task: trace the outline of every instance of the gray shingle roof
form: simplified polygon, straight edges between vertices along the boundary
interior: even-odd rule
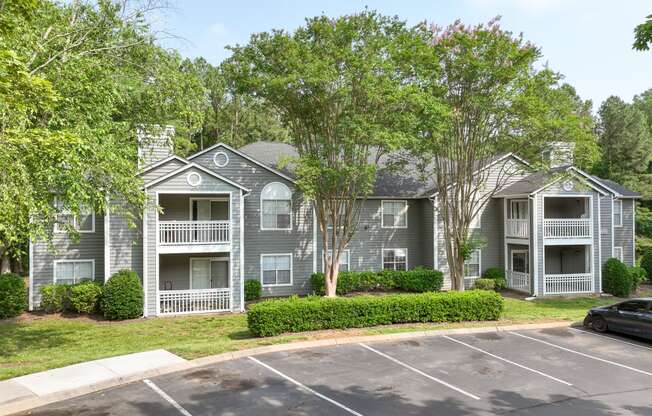
[[[630,189],[611,180],[607,179],[600,178],[596,176],[592,176],[593,179],[602,184],[606,187],[618,193],[622,196],[628,198],[640,198],[642,195]]]

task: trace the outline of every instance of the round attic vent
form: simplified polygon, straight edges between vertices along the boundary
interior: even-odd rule
[[[562,186],[565,191],[571,191],[574,187],[574,185],[572,181],[568,180],[564,182]]]
[[[216,152],[214,155],[213,160],[214,164],[218,167],[223,167],[227,165],[229,161],[228,155],[224,152]]]
[[[192,172],[188,174],[186,178],[187,182],[190,186],[195,187],[202,183],[202,179],[198,172]]]

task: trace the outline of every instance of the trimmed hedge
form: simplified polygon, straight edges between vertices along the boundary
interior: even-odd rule
[[[262,290],[262,286],[260,281],[256,280],[248,279],[250,280],[245,280],[244,285],[244,295],[245,301],[251,301],[259,299],[261,296]]]
[[[136,318],[142,316],[143,312],[143,304],[144,294],[140,279],[134,271],[125,269],[119,271],[112,275],[104,287],[104,291],[101,303],[101,308],[105,318],[112,320],[118,320]]]
[[[6,273],[1,275],[0,276],[0,319],[8,318],[20,315],[27,307],[27,290],[23,278],[13,273]]]
[[[304,298],[294,297],[283,299],[263,301],[252,306],[247,313],[248,329],[255,335],[264,337],[277,335],[288,332],[297,332],[326,329],[367,327],[379,325],[416,322],[445,322],[497,320],[502,313],[504,301],[500,295],[492,291],[473,290],[464,292],[431,293],[413,294],[401,294],[382,296],[361,296],[349,298],[328,298],[313,296]]]
[[[68,302],[68,293],[71,285],[67,284],[48,284],[41,287],[41,307],[48,313],[55,313],[70,309],[70,306]]]
[[[490,279],[494,280],[494,286],[495,290],[501,290],[507,288],[507,282],[505,276],[505,270],[501,268],[497,267],[494,267],[486,269],[482,276],[483,279]]]
[[[103,292],[103,288],[101,284],[95,281],[89,280],[85,280],[71,286],[67,294],[68,299],[66,303],[69,304],[71,310],[78,313],[86,313],[90,314],[99,310],[99,303]]]
[[[604,266],[603,275],[603,284],[602,286],[604,291],[618,297],[626,297],[630,295],[633,285],[632,278],[626,265],[616,258],[609,258]]]
[[[647,275],[647,279],[652,282],[652,249],[648,249],[643,255],[641,259],[640,266],[644,269],[645,269]]]
[[[383,291],[397,289],[409,292],[414,292],[419,293],[424,292],[439,291],[443,283],[443,275],[440,271],[426,268],[414,268],[416,269],[405,271],[400,271],[386,270],[379,272],[366,271],[360,272],[339,272],[336,291],[337,295],[345,295],[352,292],[359,291],[370,291],[379,290]],[[310,278],[313,289],[316,295],[321,295],[325,294],[325,278],[323,273],[315,273]]]
[[[632,292],[635,292],[641,284],[647,280],[647,274],[645,269],[639,266],[635,266],[633,267],[629,267],[628,270],[632,280]]]
[[[474,289],[489,290],[496,290],[496,281],[492,279],[486,278],[479,278],[474,280]]]

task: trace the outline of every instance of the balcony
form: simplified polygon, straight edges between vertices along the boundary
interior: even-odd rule
[[[506,237],[517,238],[529,238],[529,219],[507,219],[506,228]]]
[[[544,219],[543,230],[543,237],[549,239],[582,239],[591,238],[592,234],[592,226],[590,218],[556,218],[552,219]]]
[[[231,225],[229,221],[159,221],[159,244],[161,253],[195,252],[212,251],[229,251],[231,240]],[[205,251],[201,247],[207,248]]]
[[[159,299],[160,315],[173,315],[199,313],[220,312],[229,311],[230,307],[231,293],[229,288],[213,288],[211,289],[185,290],[164,290],[159,292]]]

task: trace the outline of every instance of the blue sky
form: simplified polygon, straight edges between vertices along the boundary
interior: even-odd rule
[[[595,110],[604,99],[611,95],[619,95],[628,102],[636,94],[652,87],[652,51],[638,52],[632,50],[633,28],[652,12],[652,0],[503,0],[357,1],[351,0],[307,1],[280,0],[276,1],[232,0],[175,0],[173,8],[157,18],[155,25],[173,33],[181,38],[164,40],[164,45],[178,49],[182,55],[189,57],[204,56],[210,63],[217,64],[230,54],[224,48],[228,44],[246,43],[251,33],[266,31],[274,28],[291,30],[303,24],[305,17],[324,13],[332,17],[357,11],[367,6],[388,15],[397,15],[411,24],[426,20],[445,25],[460,17],[465,23],[485,22],[497,15],[501,15],[502,27],[517,33],[523,32],[524,37],[542,48],[543,63],[547,62],[551,68],[565,75],[566,81],[575,86],[582,98],[593,100]]]

